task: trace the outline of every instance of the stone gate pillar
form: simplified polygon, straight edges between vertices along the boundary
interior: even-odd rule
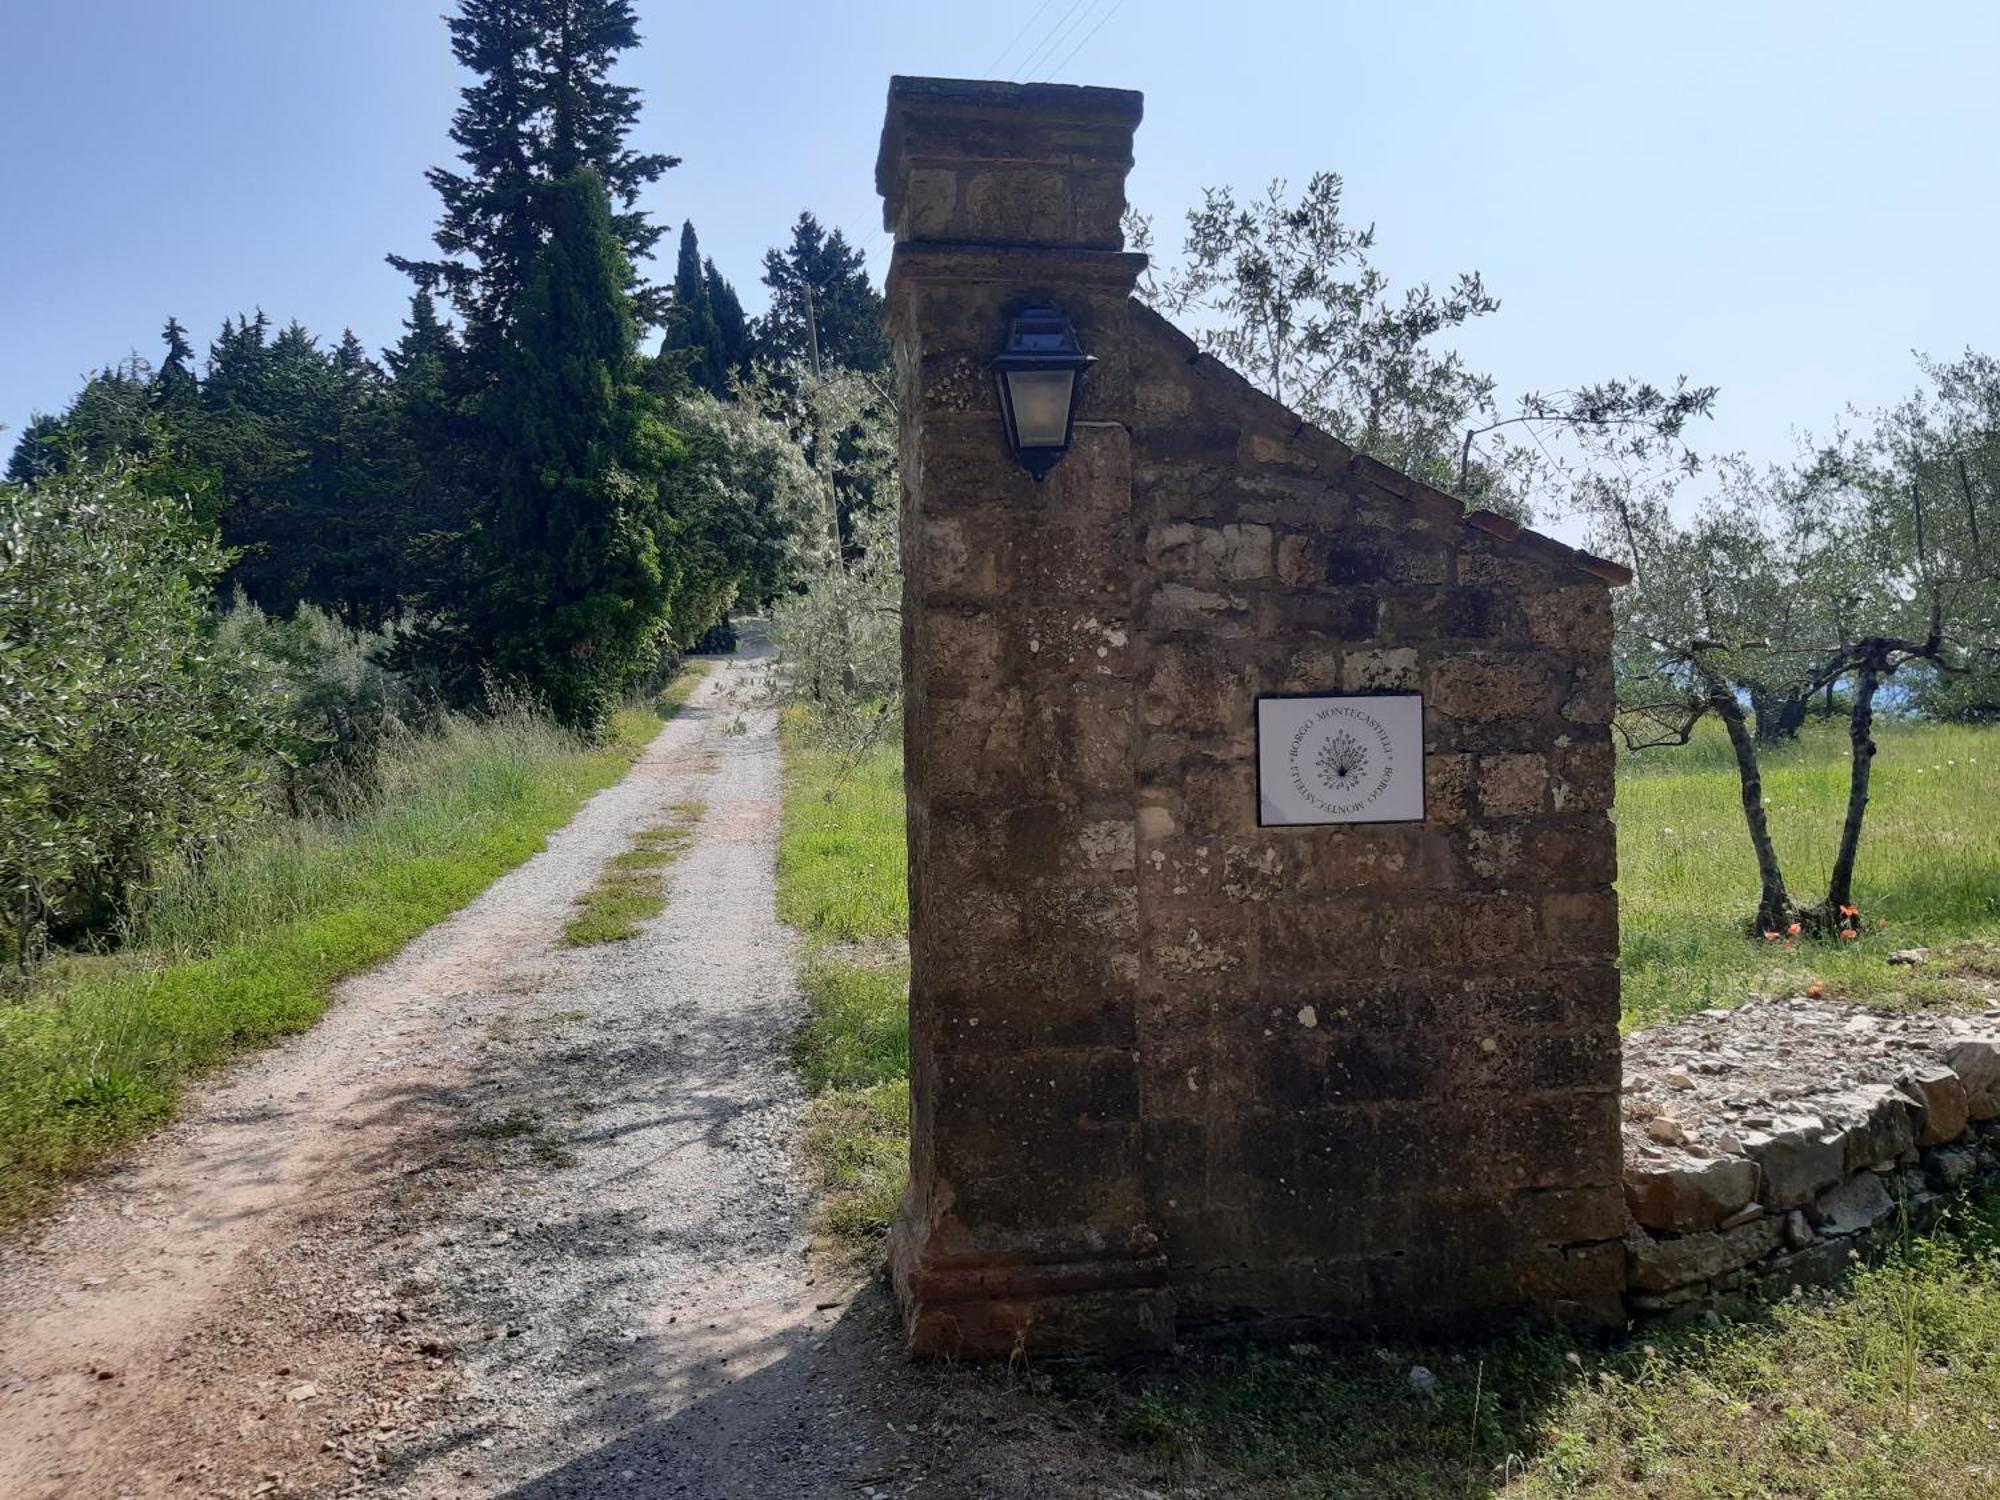
[[[887,288],[903,414],[907,778],[911,889],[913,1180],[892,1250],[914,1350],[999,1353],[1045,1346],[1145,1347],[1171,1341],[1173,1322],[1162,1257],[1143,1202],[1135,1030],[1134,693],[1130,654],[1131,386],[1123,347],[1128,298],[1145,258],[1122,252],[1121,216],[1140,95],[1116,90],[895,79],[877,174],[896,248]],[[1055,302],[1099,361],[1084,381],[1071,454],[1039,485],[1009,455],[988,369],[1014,312],[1036,299]]]
[[[901,399],[912,981],[912,1180],[891,1248],[914,1351],[971,1353],[1155,1347],[1196,1326],[1438,1331],[1619,1321],[1626,1274],[1620,1177],[1610,588],[1623,571],[1399,475],[1271,401],[1130,295],[1143,260],[1122,250],[1120,223],[1140,96],[1102,89],[895,79],[877,176],[897,243],[887,285]],[[1071,453],[1038,485],[1010,456],[989,369],[1016,311],[1046,301],[1066,312],[1090,355]]]

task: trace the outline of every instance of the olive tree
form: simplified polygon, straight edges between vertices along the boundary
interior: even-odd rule
[[[67,936],[111,921],[157,861],[171,854],[194,856],[257,804],[269,772],[268,733],[253,686],[214,641],[208,614],[214,582],[228,560],[209,527],[197,524],[185,502],[145,494],[124,471],[53,475],[31,485],[0,485],[0,887],[9,908],[9,947],[24,965],[47,933]]]

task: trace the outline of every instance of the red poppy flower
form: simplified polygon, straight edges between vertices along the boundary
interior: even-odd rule
[[[1858,936],[1857,932],[1851,929],[1842,929],[1840,935],[1843,940],[1850,940],[1854,939]]]

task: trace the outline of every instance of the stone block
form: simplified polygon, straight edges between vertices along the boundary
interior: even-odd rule
[[[1668,1293],[1703,1284],[1733,1267],[1722,1235],[1709,1231],[1661,1237],[1635,1226],[1626,1238],[1628,1284],[1650,1293]]]
[[[1765,1207],[1776,1210],[1804,1207],[1845,1174],[1843,1134],[1830,1130],[1819,1117],[1802,1117],[1781,1122],[1775,1129],[1749,1133],[1744,1140],[1744,1153],[1758,1164],[1762,1172],[1758,1197]]]
[[[1429,703],[1452,718],[1476,721],[1539,716],[1554,712],[1556,704],[1556,685],[1547,660],[1533,655],[1499,655],[1483,656],[1447,656],[1435,661],[1430,670]]]
[[[1968,1119],[1980,1122],[2000,1119],[2000,1036],[1983,1036],[1957,1041],[1947,1052],[1946,1062],[1960,1077],[1965,1088]]]
[[[1521,601],[1530,638],[1544,648],[1608,657],[1611,645],[1613,622],[1610,591],[1597,583],[1522,594]]]
[[[1426,817],[1431,822],[1448,824],[1461,822],[1471,815],[1471,806],[1474,784],[1474,756],[1458,754],[1429,754],[1425,763],[1426,791]]]
[[[1416,690],[1420,679],[1420,655],[1414,647],[1384,647],[1343,653],[1340,662],[1339,684],[1343,691],[1356,693]]]
[[[1862,1171],[1846,1179],[1820,1195],[1816,1200],[1814,1214],[1821,1232],[1830,1236],[1852,1234],[1870,1228],[1894,1212],[1895,1202],[1883,1185],[1881,1177],[1873,1171]]]
[[[1975,1152],[1965,1149],[1944,1149],[1933,1152],[1926,1164],[1928,1179],[1942,1192],[1951,1192],[1960,1189],[1978,1173],[1979,1165]]]
[[[1965,1132],[1968,1124],[1968,1098],[1964,1082],[1952,1068],[1941,1064],[1915,1068],[1898,1080],[1898,1088],[1914,1103],[1917,1144],[1922,1148],[1954,1141]]]
[[[1570,745],[1556,749],[1551,756],[1553,773],[1552,806],[1558,812],[1609,811],[1614,793],[1615,758],[1609,740],[1594,743]]]
[[[1624,1177],[1624,1198],[1635,1219],[1646,1228],[1681,1233],[1714,1228],[1754,1201],[1759,1181],[1759,1169],[1755,1162],[1741,1157],[1725,1156],[1703,1159],[1662,1164],[1642,1163],[1627,1166]]]
[[[1403,903],[1381,914],[1383,942],[1382,960],[1391,968],[1403,971],[1491,967],[1505,969],[1532,961],[1540,947],[1532,904],[1521,896],[1492,895],[1468,898],[1443,898]]]
[[[1480,756],[1478,762],[1478,788],[1481,811],[1489,817],[1515,817],[1532,815],[1543,810],[1547,799],[1549,779],[1547,758],[1539,753]]]
[[[1609,890],[1584,892],[1561,892],[1544,896],[1541,905],[1543,923],[1554,951],[1564,957],[1576,959],[1609,959],[1618,956],[1618,915],[1616,895]]]
[[[1830,1125],[1842,1132],[1844,1170],[1850,1174],[1895,1160],[1915,1144],[1914,1118],[1909,1100],[1896,1089],[1882,1087],[1836,1095],[1823,1104]]]

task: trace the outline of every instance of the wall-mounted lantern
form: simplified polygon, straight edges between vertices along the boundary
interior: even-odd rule
[[[1096,358],[1082,351],[1071,321],[1056,307],[1042,303],[1023,309],[1012,321],[1005,349],[992,363],[1010,448],[1018,462],[1039,482],[1070,448],[1080,379]]]

